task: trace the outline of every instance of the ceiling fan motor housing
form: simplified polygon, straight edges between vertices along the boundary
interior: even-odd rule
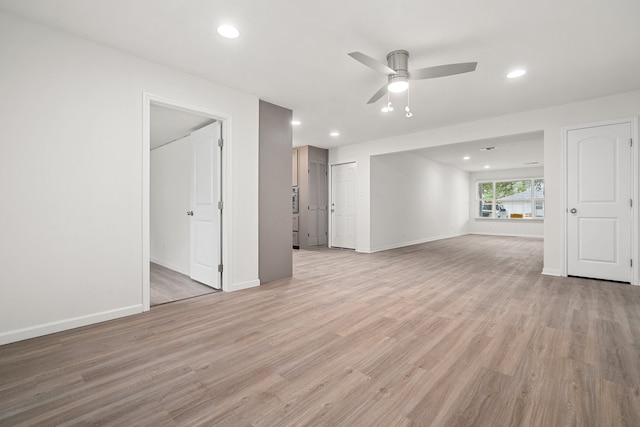
[[[396,81],[407,81],[409,77],[408,70],[408,64],[409,52],[405,50],[396,50],[388,53],[387,58],[388,66],[397,72],[397,74],[389,75],[388,79],[388,83],[390,84]]]

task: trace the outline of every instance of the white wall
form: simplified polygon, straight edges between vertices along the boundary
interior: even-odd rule
[[[370,156],[427,147],[537,131],[544,131],[545,199],[544,246],[544,272],[550,274],[561,274],[563,261],[564,245],[563,241],[562,162],[562,127],[625,117],[636,116],[640,113],[640,91],[630,92],[553,107],[486,119],[407,135],[333,148],[329,154],[330,163],[334,164],[353,161],[358,161],[358,190],[356,250],[365,252],[371,250],[370,231],[370,200],[369,185],[370,175],[369,170]]]
[[[465,234],[469,211],[469,174],[465,171],[442,164],[411,153],[402,152],[371,157],[370,169],[371,207],[371,251],[377,251],[449,237]]]
[[[211,111],[218,111],[230,117],[226,149],[225,196],[227,221],[224,226],[226,243],[225,275],[228,290],[258,285],[258,99],[253,96],[51,29],[0,13],[0,227],[0,344],[142,311],[143,243],[143,93],[147,92]]]
[[[185,214],[192,207],[191,198],[193,173],[191,154],[190,137],[186,137],[157,148],[151,151],[150,204],[150,255],[151,261],[186,275],[190,275],[190,217]]]
[[[476,211],[477,207],[476,203],[477,183],[481,181],[500,180],[508,180],[518,178],[539,178],[544,176],[544,167],[533,167],[528,168],[472,172],[469,176],[469,197],[470,195],[468,232],[474,234],[485,234],[496,235],[519,236],[543,237],[544,233],[544,221],[533,219],[502,219],[476,218]]]

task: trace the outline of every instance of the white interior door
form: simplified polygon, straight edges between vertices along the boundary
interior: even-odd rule
[[[332,235],[331,246],[336,247],[355,249],[355,215],[356,193],[356,163],[346,163],[348,164],[334,165],[331,167],[332,173],[332,193],[331,213]]]
[[[190,134],[193,159],[193,191],[190,232],[191,236],[191,279],[220,290],[220,276],[218,269],[220,258],[219,250],[220,246],[220,211],[217,204],[220,199],[219,171],[220,159],[220,149],[217,144],[221,134],[220,122],[216,122]]]
[[[569,275],[630,282],[631,276],[631,163],[631,123],[623,123],[572,130],[567,132],[567,209],[567,270]]]

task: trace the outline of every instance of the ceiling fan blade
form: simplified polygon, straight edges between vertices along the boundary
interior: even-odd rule
[[[371,104],[376,102],[382,97],[387,94],[388,89],[388,85],[386,84],[376,92],[371,98],[368,102],[367,104]]]
[[[443,65],[424,68],[416,70],[410,71],[409,75],[412,80],[435,78],[458,74],[475,71],[478,62],[469,62],[467,63],[460,63]]]
[[[359,62],[373,69],[374,70],[386,75],[390,75],[397,74],[395,70],[367,55],[360,52],[352,52],[352,53],[347,54]]]

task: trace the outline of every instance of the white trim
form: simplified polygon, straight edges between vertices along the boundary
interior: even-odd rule
[[[632,285],[640,286],[639,268],[640,242],[639,224],[638,205],[640,202],[640,186],[638,185],[640,161],[640,153],[638,137],[638,116],[630,117],[576,125],[568,126],[562,128],[561,167],[561,184],[562,188],[561,199],[562,214],[564,219],[561,222],[562,243],[561,258],[561,276],[568,277],[568,263],[567,252],[568,248],[567,233],[568,227],[567,222],[568,202],[567,187],[568,179],[567,175],[568,161],[568,147],[567,140],[569,131],[597,127],[628,123],[631,125],[631,136],[633,140],[633,146],[631,150],[632,161],[631,182],[631,196],[634,201],[631,211],[631,256],[633,263],[630,281]]]
[[[493,213],[495,211],[495,207],[498,201],[495,196],[497,183],[521,181],[531,181],[531,199],[528,199],[531,203],[532,214],[535,213],[535,205],[536,201],[540,201],[545,202],[545,198],[537,198],[533,197],[535,193],[534,186],[534,182],[537,180],[545,181],[544,176],[535,175],[531,177],[522,177],[509,179],[497,178],[485,180],[479,179],[475,180],[475,189],[474,210],[475,213],[472,219],[481,220],[513,220],[517,221],[528,220],[533,220],[544,221],[544,217],[505,218],[487,217],[478,216],[477,203],[483,201],[479,198],[479,193],[478,188],[479,184],[493,183],[493,189],[494,197],[491,203]],[[546,203],[545,205],[545,217],[546,215]]]
[[[149,265],[150,259],[150,159],[150,109],[153,96],[143,92],[143,134],[141,146],[142,150],[142,216],[141,221],[142,231],[141,235],[142,245],[142,269],[141,298],[143,311],[150,311],[150,269]]]
[[[221,197],[222,201],[232,200],[231,187],[232,131],[232,116],[226,113],[188,104],[148,92],[143,92],[143,108],[142,169],[142,274],[142,306],[144,311],[148,311],[150,307],[150,275],[149,271],[150,253],[150,245],[149,241],[150,235],[149,208],[150,186],[150,108],[151,104],[162,106],[215,119],[222,122],[222,137],[225,142],[221,158],[221,166],[222,192]],[[232,203],[225,203],[225,207],[222,212],[222,242],[221,263],[225,266],[222,275],[222,281],[221,286],[223,291],[230,291],[230,274],[232,261],[228,255],[232,252],[230,235],[232,214]]]
[[[504,233],[498,233],[476,232],[470,232],[466,234],[475,235],[495,236],[502,237],[520,237],[529,238],[544,239],[544,235],[532,234],[526,234]]]
[[[225,289],[225,291],[229,291],[230,292],[257,287],[261,286],[260,285],[260,281],[259,279],[255,279],[255,280],[248,281],[231,285],[229,289]]]
[[[544,222],[544,218],[539,217],[535,218],[530,217],[516,218],[501,218],[481,217],[476,217],[472,220],[482,221],[497,222],[516,222],[514,223],[523,222]]]
[[[543,268],[541,274],[551,276],[556,276],[560,277],[563,276],[562,273],[563,272],[559,269]]]
[[[221,198],[224,204],[224,208],[222,211],[222,237],[221,242],[222,246],[221,255],[221,261],[224,266],[224,270],[221,274],[222,276],[221,287],[223,291],[231,291],[231,267],[233,263],[231,255],[232,253],[233,240],[231,236],[233,212],[233,204],[229,201],[233,200],[232,193],[232,161],[233,157],[232,153],[234,147],[232,134],[233,124],[233,120],[232,116],[227,114],[224,117],[222,125],[222,136],[224,143],[221,155],[221,177],[222,181]]]
[[[631,121],[631,134],[633,140],[633,144],[631,148],[632,164],[633,172],[632,170],[631,192],[633,200],[632,217],[632,222],[631,226],[632,232],[632,255],[633,262],[631,284],[636,286],[640,286],[639,262],[640,250],[640,218],[638,206],[640,202],[640,187],[639,183],[640,175],[640,157],[639,136],[638,117],[634,117],[630,119]]]
[[[141,304],[117,309],[56,321],[16,330],[11,331],[0,334],[0,345],[11,343],[76,328],[98,323],[119,318],[130,315],[142,313],[143,309]]]

